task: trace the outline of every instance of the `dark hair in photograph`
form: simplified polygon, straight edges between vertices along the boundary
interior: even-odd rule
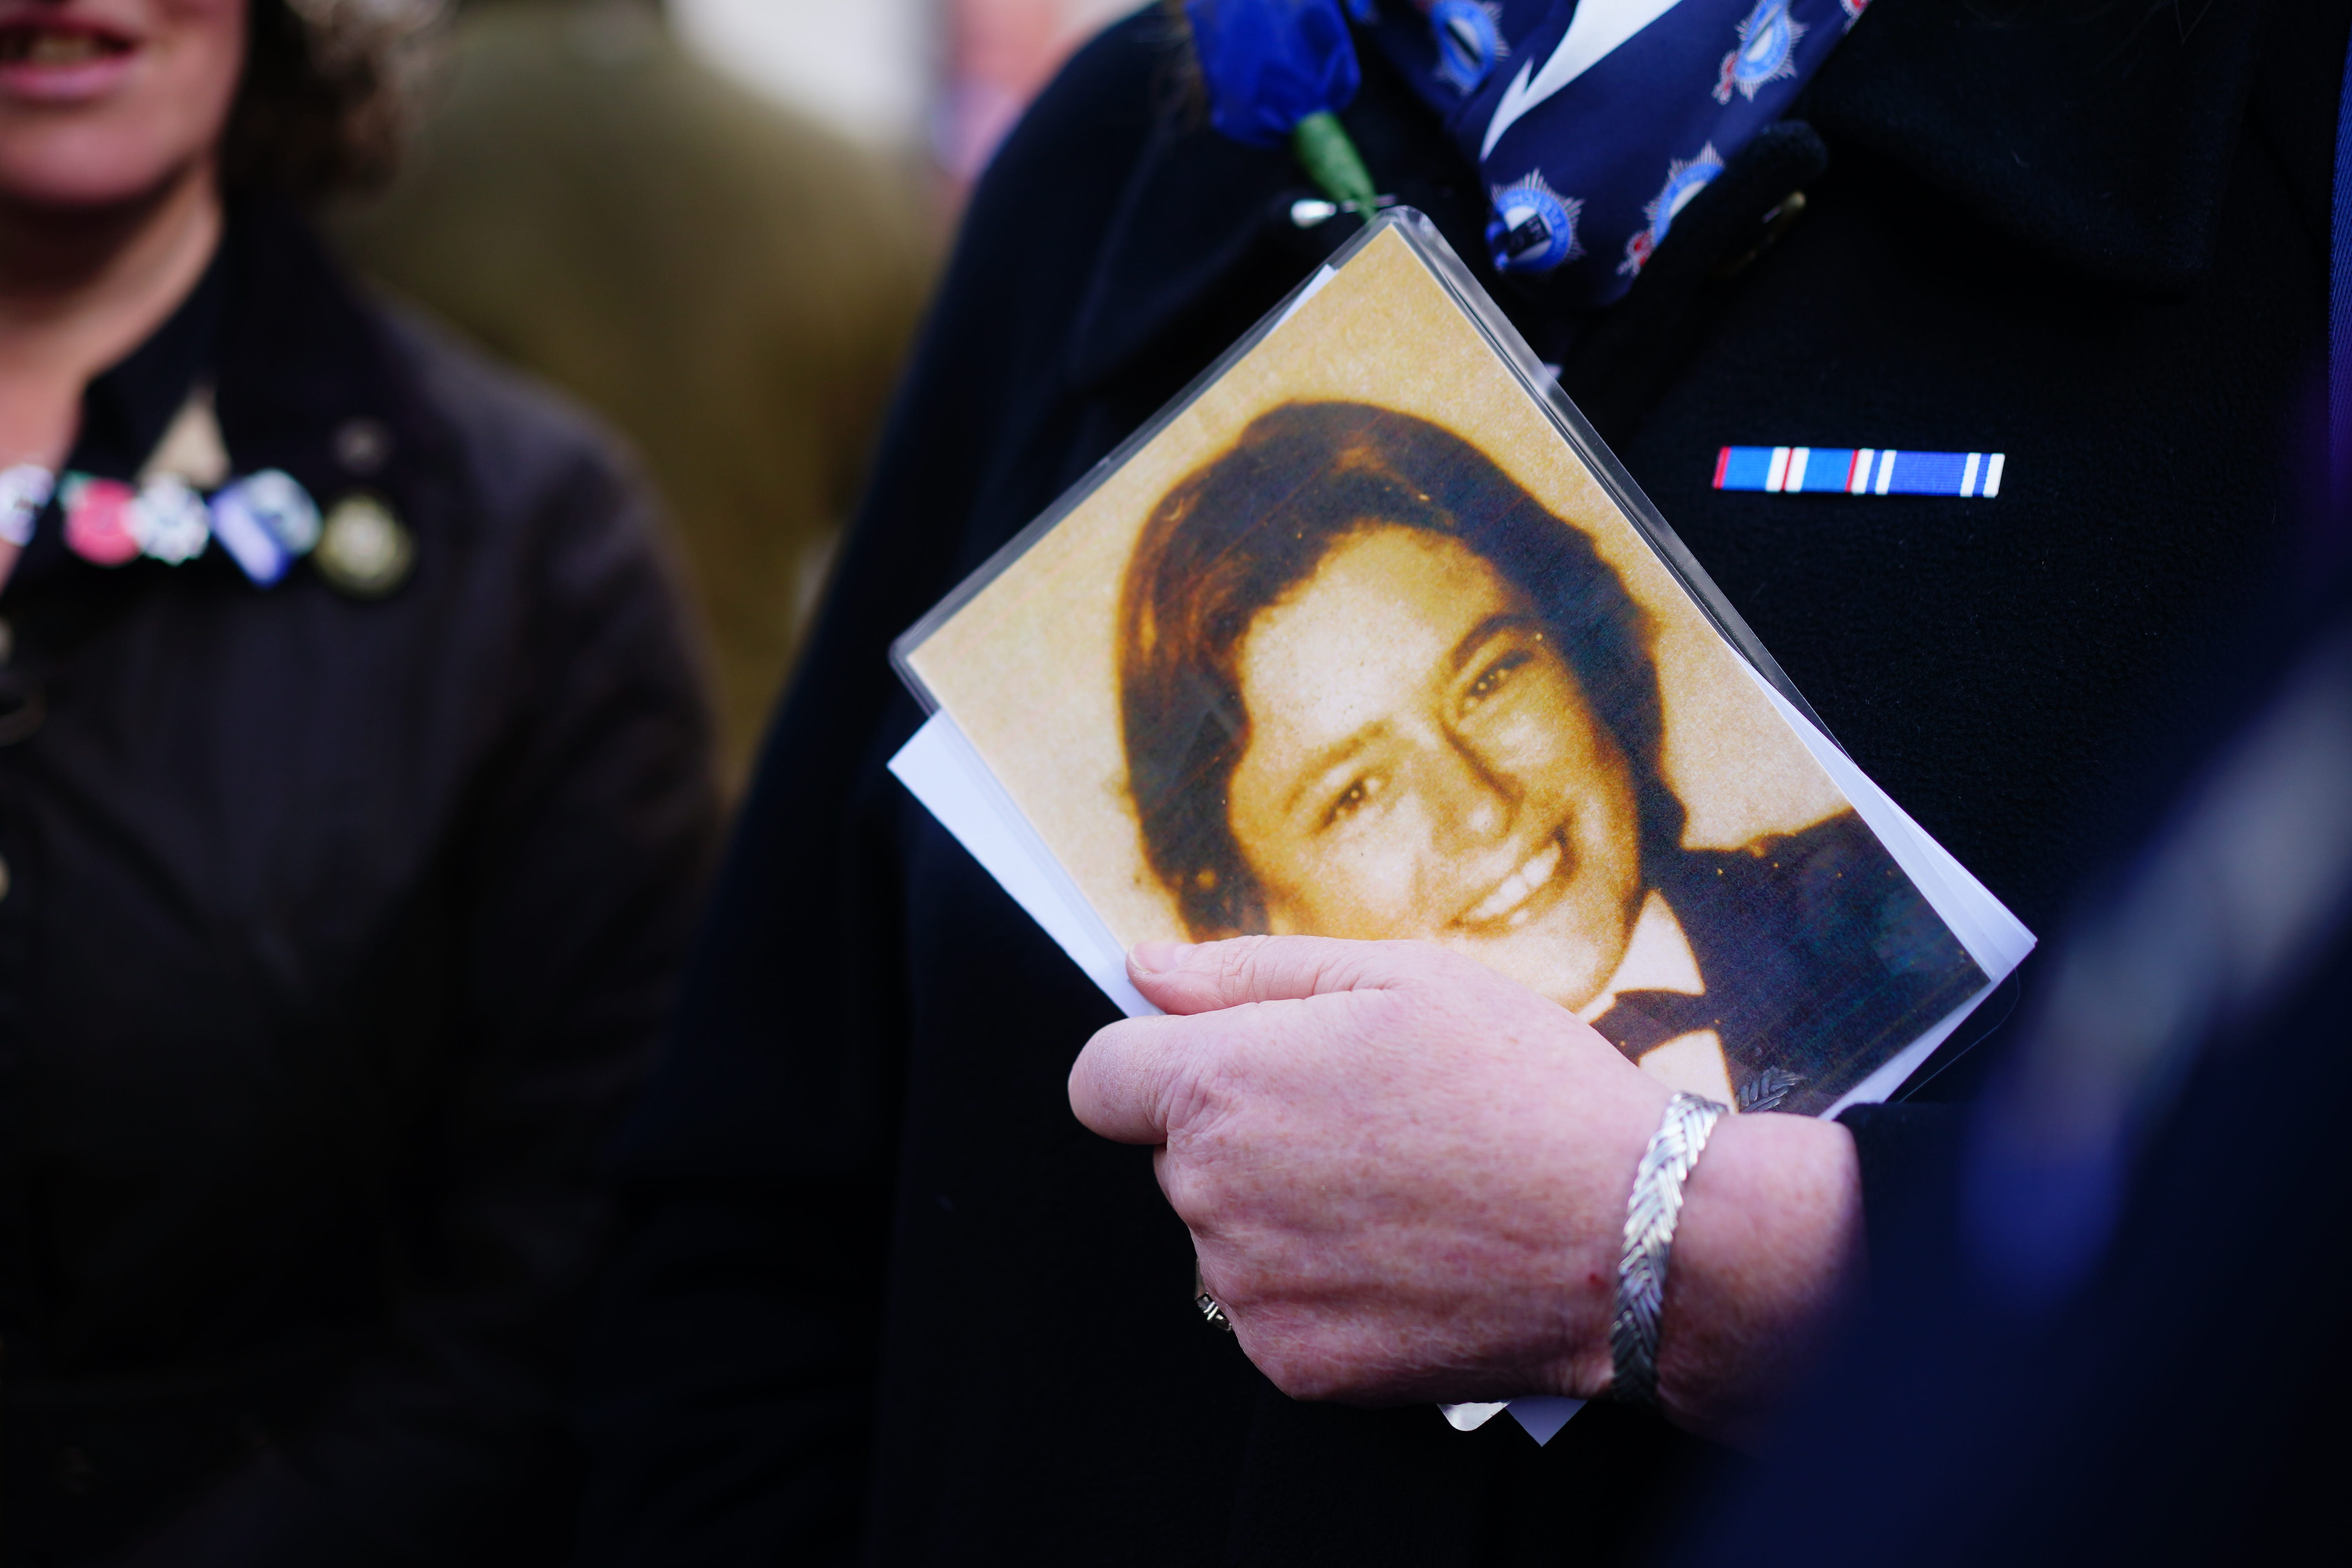
[[[1685,812],[1660,773],[1661,704],[1646,617],[1584,532],[1552,514],[1471,443],[1427,420],[1350,401],[1281,405],[1254,420],[1228,450],[1182,479],[1155,506],[1127,570],[1120,609],[1118,668],[1129,781],[1150,868],[1175,896],[1187,928],[1199,939],[1264,931],[1264,897],[1229,826],[1228,787],[1249,736],[1239,677],[1242,644],[1255,616],[1303,585],[1339,542],[1382,525],[1416,529],[1461,542],[1528,598],[1633,772],[1646,855],[1678,846]]]
[[[250,0],[246,61],[226,133],[223,162],[226,181],[234,189],[269,192],[303,201],[368,188],[390,177],[425,69],[425,49],[445,9],[442,0]]]

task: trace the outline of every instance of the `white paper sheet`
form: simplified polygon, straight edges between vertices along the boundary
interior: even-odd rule
[[[1137,991],[1127,974],[1124,951],[953,721],[943,710],[933,715],[890,761],[889,769],[1128,1016],[1157,1016],[1161,1012]]]

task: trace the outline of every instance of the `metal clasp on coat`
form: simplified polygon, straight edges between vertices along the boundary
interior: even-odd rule
[[[1754,242],[1742,252],[1717,264],[1712,275],[1717,279],[1727,279],[1741,271],[1779,241],[1803,213],[1807,205],[1804,192],[1798,190],[1792,192],[1762,216]]]

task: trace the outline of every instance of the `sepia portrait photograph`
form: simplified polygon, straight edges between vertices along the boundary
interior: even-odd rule
[[[1413,247],[1393,230],[1378,235],[903,656],[1118,941],[1205,940],[1262,932],[1428,941],[1466,954],[1579,1015],[1655,1077],[1744,1110],[1822,1110],[1979,991],[1986,977],[1528,386]]]

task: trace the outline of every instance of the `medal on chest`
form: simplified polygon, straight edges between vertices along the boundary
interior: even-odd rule
[[[54,489],[63,519],[65,543],[73,553],[94,565],[117,568],[144,557],[176,566],[195,560],[215,542],[256,586],[267,588],[281,580],[298,560],[315,554],[321,577],[355,598],[382,598],[404,584],[414,567],[414,535],[380,496],[355,491],[324,515],[307,488],[283,469],[267,468],[235,477],[214,411],[209,386],[191,393],[134,482],[69,470],[59,478],[36,464],[0,470],[0,539],[22,546]]]

